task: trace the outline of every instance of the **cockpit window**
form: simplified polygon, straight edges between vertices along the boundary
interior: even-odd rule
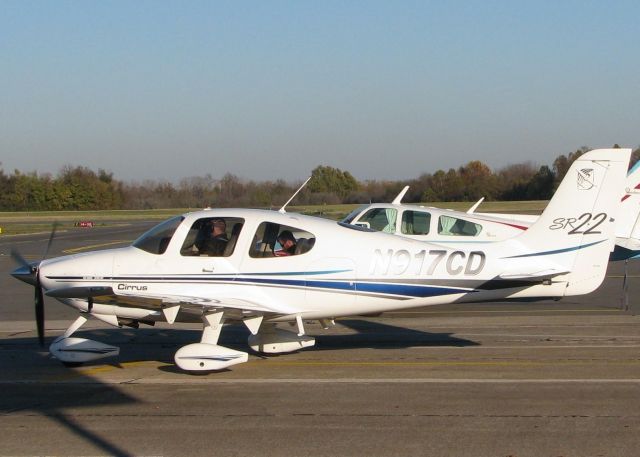
[[[237,240],[244,224],[244,218],[226,217],[209,217],[196,220],[190,229],[183,243],[180,251],[181,255],[186,256],[227,257],[233,254]]]
[[[294,227],[268,222],[264,222],[257,228],[249,254],[252,258],[277,257],[283,257],[299,255],[303,254],[311,250],[315,243],[315,236],[309,232]]]
[[[443,215],[438,218],[438,232],[440,235],[463,236],[478,236],[482,230],[482,226],[478,224],[465,220]]]
[[[431,218],[431,214],[424,211],[419,211],[407,210],[402,213],[401,232],[408,235],[426,235],[429,233]]]
[[[153,254],[157,254],[159,255],[164,253],[176,229],[184,219],[183,215],[175,217],[163,222],[146,232],[136,240],[133,242],[132,246]]]
[[[395,233],[396,227],[397,210],[393,208],[372,208],[356,221],[355,224],[359,225],[379,231],[387,233]]]

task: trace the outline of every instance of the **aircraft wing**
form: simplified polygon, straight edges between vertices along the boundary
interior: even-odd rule
[[[68,287],[52,289],[45,292],[47,296],[58,298],[72,298],[87,299],[91,297],[100,303],[111,303],[115,302],[123,306],[128,306],[160,309],[178,305],[190,308],[227,308],[240,311],[248,311],[253,313],[280,314],[284,315],[298,313],[298,309],[280,304],[272,303],[267,300],[223,296],[213,298],[187,294],[146,293],[123,291],[114,291],[111,287],[99,285],[94,286],[74,287]]]
[[[191,295],[161,294],[147,294],[143,295],[130,293],[120,293],[119,290],[117,296],[135,300],[144,299],[155,301],[160,301],[164,305],[187,305],[191,307],[214,308],[230,308],[238,310],[262,313],[289,314],[300,311],[294,308],[281,305],[276,305],[243,298],[233,297],[225,296],[227,297],[208,298]]]

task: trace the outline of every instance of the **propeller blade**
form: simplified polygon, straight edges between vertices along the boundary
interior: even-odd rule
[[[42,261],[46,258],[52,244],[53,239],[55,235],[57,229],[60,224],[58,221],[55,221],[52,226],[52,228],[48,242],[46,248],[42,257]]]
[[[14,261],[15,261],[19,264],[24,267],[31,268],[31,267],[30,263],[26,261],[26,260],[16,249],[12,248],[10,252],[10,254]]]
[[[38,338],[40,346],[44,346],[44,300],[42,290],[38,282],[37,286],[35,288],[35,311],[37,330]]]

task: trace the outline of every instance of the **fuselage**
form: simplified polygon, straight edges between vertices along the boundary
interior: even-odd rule
[[[181,298],[184,303],[200,303],[205,306],[231,306],[246,310],[252,302],[260,309],[273,309],[273,319],[286,320],[298,314],[306,318],[325,318],[463,301],[481,301],[499,298],[556,297],[563,296],[565,285],[561,278],[545,283],[539,279],[533,280],[507,281],[498,278],[503,273],[540,260],[535,258],[518,258],[516,254],[525,250],[517,241],[469,248],[422,242],[303,215],[246,209],[217,209],[186,214],[165,222],[141,237],[130,247],[63,257],[42,262],[40,275],[43,287],[54,297],[56,289],[91,287],[112,288],[113,294],[95,297],[94,311],[109,310],[124,316],[132,306],[136,317],[161,318],[160,308]],[[202,227],[215,218],[224,220],[236,230],[232,248],[223,255],[214,256],[196,252],[197,239]],[[276,236],[284,227],[293,233],[297,241],[306,247],[291,255],[279,256]],[[86,301],[66,298],[63,302],[78,307],[85,306]]]

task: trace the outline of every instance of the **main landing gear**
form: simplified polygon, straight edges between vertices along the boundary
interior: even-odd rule
[[[212,371],[225,369],[231,366],[248,361],[248,353],[217,345],[224,321],[222,310],[207,313],[202,316],[203,330],[200,342],[184,346],[176,352],[174,359],[177,366],[186,371]],[[247,342],[253,351],[266,354],[279,354],[292,352],[315,345],[315,338],[306,335],[301,317],[296,318],[298,333],[277,328],[273,323],[263,322],[263,316],[252,316],[244,318],[243,322],[251,332]],[[80,315],[61,336],[55,339],[49,348],[50,352],[65,365],[72,366],[108,357],[119,355],[120,348],[89,339],[72,337],[72,334],[82,327],[88,320],[84,315]],[[112,324],[119,325],[116,316],[108,316],[114,318]]]
[[[181,369],[188,371],[206,371],[221,370],[237,364],[247,362],[248,358],[248,353],[231,349],[217,344],[223,322],[223,310],[204,314],[202,318],[204,326],[201,342],[188,345],[183,347],[176,352],[174,360]],[[276,328],[275,324],[263,322],[263,316],[246,317],[243,321],[251,333],[248,339],[249,346],[255,351],[270,354],[275,354],[292,352],[315,344],[315,339],[304,334],[304,329],[301,317],[296,318],[298,325],[298,334],[288,331]]]

